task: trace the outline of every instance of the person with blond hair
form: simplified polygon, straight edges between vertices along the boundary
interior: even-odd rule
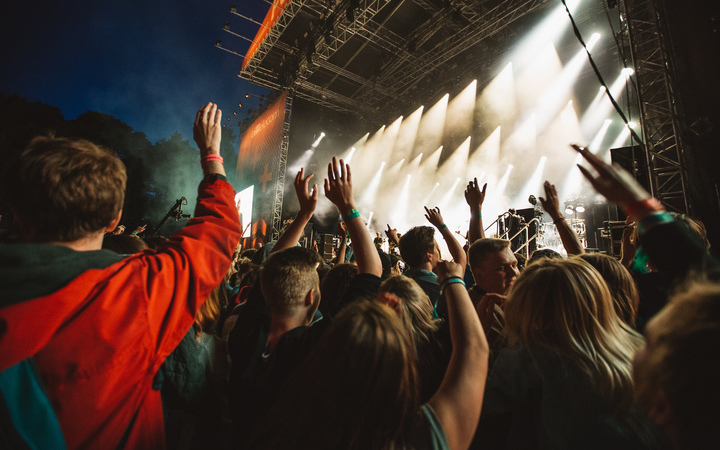
[[[465,268],[452,262],[441,261],[436,268],[448,304],[453,350],[449,366],[439,389],[426,404],[421,402],[418,395],[418,383],[411,339],[395,312],[380,302],[356,302],[348,306],[340,313],[317,346],[291,378],[274,405],[259,424],[250,444],[252,449],[402,449],[466,449],[470,443],[476,423],[480,415],[489,350],[481,325],[464,286],[460,281]]]
[[[389,306],[397,313],[403,325],[410,336],[412,345],[414,351],[419,378],[420,396],[422,402],[429,400],[437,390],[441,383],[450,358],[452,348],[447,321],[433,317],[433,306],[428,296],[418,284],[412,279],[402,275],[389,277],[379,288],[376,300]]]
[[[507,333],[511,345],[500,352],[489,375],[483,409],[485,415],[509,414],[510,420],[506,441],[509,449],[534,447],[558,449],[654,448],[656,435],[646,417],[638,410],[633,401],[632,357],[642,344],[642,338],[616,315],[609,289],[598,272],[581,259],[558,260],[544,259],[528,266],[513,286],[504,307]]]

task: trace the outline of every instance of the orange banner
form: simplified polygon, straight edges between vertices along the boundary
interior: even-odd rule
[[[249,48],[242,63],[242,70],[245,69],[257,51],[259,47],[267,37],[271,29],[277,22],[291,0],[274,0],[265,18]]]

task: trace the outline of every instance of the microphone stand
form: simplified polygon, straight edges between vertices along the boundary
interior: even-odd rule
[[[181,208],[183,204],[187,205],[187,201],[185,197],[181,197],[181,198],[177,200],[157,226],[153,227],[149,234],[151,236],[156,236],[158,231],[171,216],[178,220],[182,218],[189,218],[191,214],[183,214]]]

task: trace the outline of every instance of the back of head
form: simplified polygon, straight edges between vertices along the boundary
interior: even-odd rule
[[[468,262],[473,270],[480,266],[487,256],[493,253],[496,253],[505,250],[506,248],[510,248],[511,242],[507,240],[495,238],[482,238],[474,242],[470,247],[468,251]]]
[[[400,239],[399,246],[401,257],[409,267],[417,267],[422,264],[427,253],[432,253],[434,250],[434,228],[427,226],[419,226],[409,229]]]
[[[677,448],[687,449],[704,448],[718,448],[720,444],[720,412],[717,407],[720,402],[720,386],[717,380],[720,373],[720,360],[717,356],[717,350],[720,346],[720,284],[698,283],[671,299],[669,303],[646,327],[647,348],[636,357],[634,376],[638,401],[651,412],[651,417],[667,430]]]
[[[83,140],[73,140],[62,138],[38,137],[33,139],[17,160],[10,162],[2,179],[2,191],[21,227],[21,232],[26,238],[36,242],[67,242],[77,240],[102,230],[116,218],[123,206],[127,176],[123,163],[110,151]]]
[[[529,348],[538,347],[546,348],[563,357],[581,369],[611,405],[626,406],[632,399],[631,364],[632,357],[643,340],[621,321],[615,312],[609,290],[598,272],[582,259],[544,259],[528,266],[518,278],[511,290],[504,306],[506,327],[510,338]]]
[[[319,294],[319,279],[316,268],[323,262],[317,252],[300,247],[293,247],[272,254],[264,263],[260,274],[262,293],[272,313],[284,316],[292,316],[302,309],[305,297],[312,288]]]
[[[424,344],[430,341],[432,333],[437,330],[438,326],[433,318],[433,306],[429,298],[418,284],[414,280],[402,275],[389,277],[380,287],[378,293],[390,293],[395,295],[400,300],[401,320],[405,328],[413,338],[415,344]]]
[[[587,253],[577,256],[586,261],[598,271],[606,283],[610,291],[615,309],[618,316],[627,324],[634,327],[639,303],[639,293],[634,280],[626,268],[616,259],[608,255],[597,253]]]
[[[404,429],[417,409],[417,377],[408,337],[397,316],[390,308],[377,302],[359,301],[348,306],[339,314],[318,345],[285,387],[273,409],[266,417],[251,444],[251,448],[375,449],[400,448]]]
[[[344,305],[341,302],[351,282],[358,273],[358,269],[356,265],[346,263],[335,265],[322,280],[320,285],[322,301],[321,311],[324,316],[333,317],[337,314]]]
[[[528,265],[545,258],[550,259],[563,259],[562,255],[558,252],[550,248],[541,248],[543,249],[538,249],[533,252],[527,262]]]

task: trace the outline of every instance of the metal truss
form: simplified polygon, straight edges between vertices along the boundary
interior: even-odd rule
[[[499,0],[493,8],[483,1],[455,1],[439,5],[429,0],[339,0],[333,7],[323,0],[292,0],[245,69],[240,71],[239,76],[257,84],[274,89],[292,88],[296,96],[333,109],[370,118],[378,115],[378,109],[390,102],[404,98],[418,82],[456,56],[505,28],[520,17],[546,4],[546,0]],[[420,24],[410,36],[402,37],[384,27],[385,22],[406,2],[413,1],[430,14],[430,18]],[[364,47],[371,44],[388,56],[388,61],[380,67],[377,74],[367,79],[348,70],[347,66]],[[279,40],[288,25],[302,9],[321,19],[318,28],[301,42],[291,45]],[[285,54],[289,64],[294,64],[294,72],[289,79],[263,64],[272,48]],[[343,67],[331,62],[331,57],[354,36],[362,41],[361,47]],[[357,87],[353,90],[342,93],[333,90],[333,84],[339,77]],[[320,69],[333,75],[329,80],[318,85],[313,76]],[[357,6],[352,23],[346,20],[346,11],[353,3]],[[384,8],[392,8],[381,22],[375,18]],[[432,39],[440,42],[425,50],[418,50]]]
[[[272,231],[271,240],[276,241],[279,239],[282,226],[282,209],[284,192],[285,178],[289,145],[289,136],[290,120],[292,111],[293,95],[293,91],[288,91],[286,98],[285,116],[283,126],[283,132],[280,156],[278,164],[278,177],[275,189],[273,208]]]
[[[675,83],[675,73],[668,47],[668,42],[662,15],[658,8],[655,0],[625,0],[625,10],[628,27],[627,28],[637,81],[642,130],[645,138],[645,149],[649,166],[651,185],[651,193],[657,198],[670,210],[682,213],[691,213],[691,207],[687,193],[687,175],[683,160],[684,149],[680,131],[681,113],[677,97],[673,87]]]
[[[448,36],[435,46],[419,55],[408,52],[402,57],[388,63],[380,70],[382,74],[375,83],[393,86],[395,98],[405,95],[411,87],[416,85],[425,75],[461,53],[503,29],[522,16],[544,5],[546,0],[505,0],[484,14],[469,13],[465,16],[470,18],[470,23],[461,30]],[[361,95],[371,104],[383,100],[364,85],[356,94]]]

